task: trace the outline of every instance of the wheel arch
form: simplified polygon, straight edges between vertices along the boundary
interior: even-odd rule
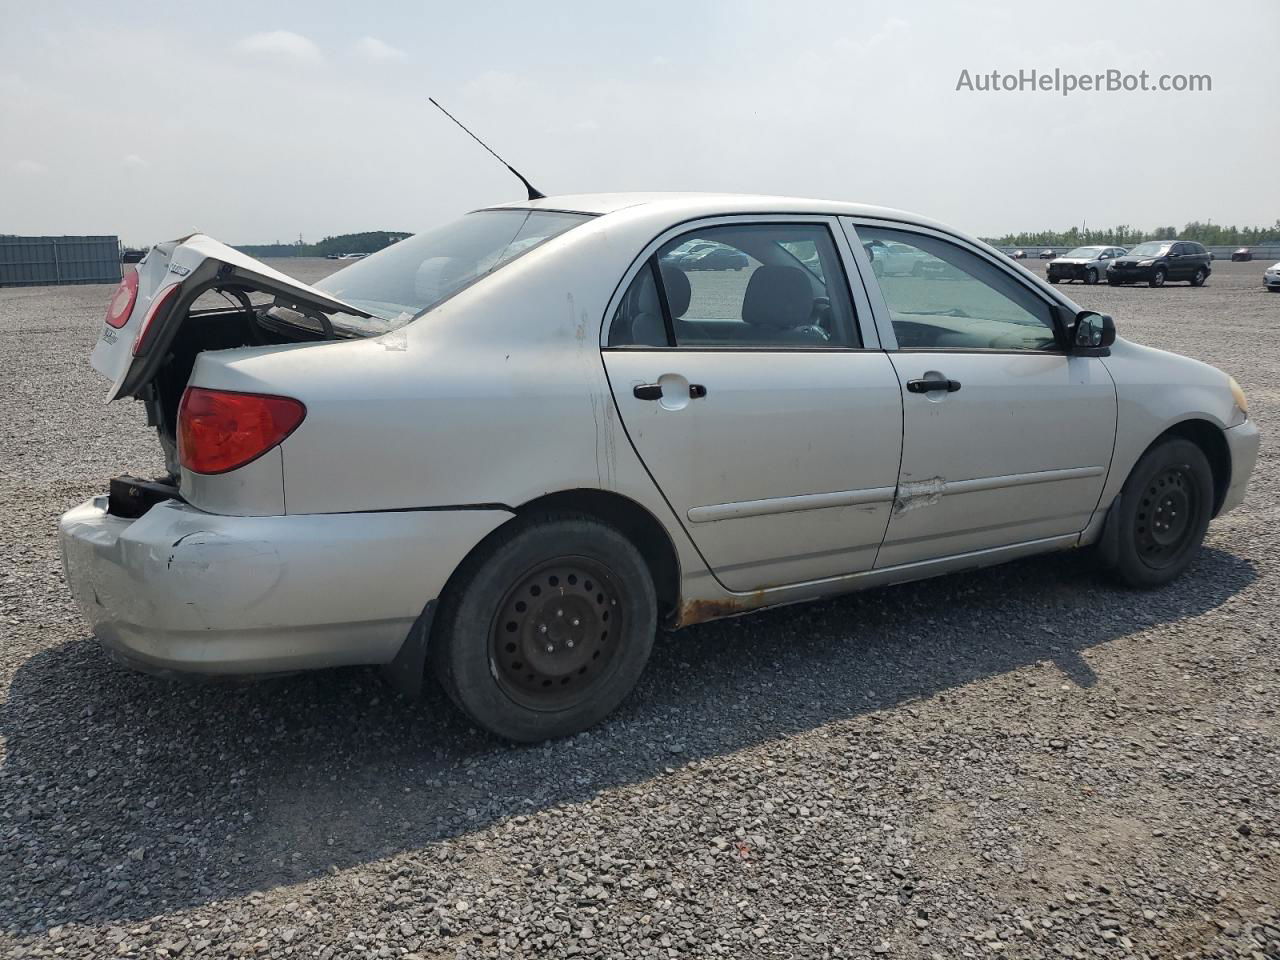
[[[1179,437],[1196,444],[1204,453],[1209,462],[1214,484],[1213,516],[1218,515],[1231,482],[1231,456],[1226,439],[1221,428],[1207,419],[1191,418],[1179,422],[1167,428],[1148,446],[1147,451],[1166,438]]]
[[[514,510],[517,517],[545,511],[570,511],[591,516],[615,528],[630,540],[640,552],[652,576],[657,597],[659,622],[665,624],[673,623],[680,604],[681,569],[676,548],[665,526],[647,509],[629,497],[615,492],[589,488],[578,488],[549,493],[524,503]]]

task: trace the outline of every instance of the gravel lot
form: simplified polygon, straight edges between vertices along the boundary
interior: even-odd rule
[[[1088,555],[1064,555],[702,626],[660,638],[644,682],[616,716],[594,732],[541,747],[513,748],[471,731],[435,691],[415,703],[398,698],[370,670],[348,670],[241,685],[170,684],[118,669],[101,654],[67,596],[56,548],[55,518],[120,473],[158,471],[158,448],[136,404],[101,405],[105,385],[85,362],[111,289],[101,286],[0,289],[0,437],[3,443],[0,602],[0,956],[595,957],[1280,957],[1280,607],[1277,524],[1280,501],[1280,296],[1261,289],[1262,263],[1218,263],[1206,288],[1072,287],[1082,304],[1115,314],[1122,336],[1207,359],[1238,377],[1264,430],[1262,457],[1245,507],[1212,525],[1204,554],[1181,582],[1155,593],[1122,592],[1097,580]],[[280,268],[314,280],[332,264],[282,261]]]

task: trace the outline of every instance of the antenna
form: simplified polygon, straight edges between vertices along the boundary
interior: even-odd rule
[[[529,200],[545,199],[545,195],[539,191],[521,174],[501,157],[433,98],[429,97],[430,102],[502,164],[524,185],[527,190]]]

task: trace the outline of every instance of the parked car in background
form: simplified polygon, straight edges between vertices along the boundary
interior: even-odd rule
[[[140,262],[145,256],[148,251],[144,248],[124,248],[121,253],[121,264],[134,264]]]
[[[1280,291],[1280,262],[1277,262],[1267,269],[1264,273],[1263,279],[1264,285],[1269,291]]]
[[[1231,257],[1231,262],[1249,262],[1253,260],[1253,255],[1251,249],[1247,247],[1241,247],[1232,252]]]
[[[988,245],[914,214],[848,203],[710,194],[546,197],[482,210],[384,249],[309,286],[201,234],[157,246],[114,294],[90,362],[111,381],[107,399],[141,398],[158,433],[170,474],[151,482],[124,476],[61,518],[60,540],[67,583],[104,647],[123,662],[162,673],[267,674],[352,664],[379,664],[402,691],[415,691],[430,672],[477,725],[516,741],[575,734],[609,714],[638,682],[659,628],[1095,544],[1093,565],[1133,588],[1166,585],[1193,562],[1210,520],[1242,502],[1260,443],[1242,391],[1227,374],[1203,363],[1118,339],[1112,319],[1080,306]],[[753,269],[696,284],[665,255],[697,239],[748,257]],[[877,277],[863,244],[902,244],[947,270]],[[220,289],[232,304],[207,308]]]
[[[742,270],[748,267],[750,262],[747,256],[739,250],[733,249],[721,244],[715,244],[695,251],[684,256],[678,264],[681,269],[689,271],[718,270]]]
[[[1126,253],[1125,248],[1108,246],[1085,246],[1076,248],[1061,257],[1054,259],[1048,267],[1047,278],[1050,283],[1079,280],[1087,284],[1095,284],[1105,276],[1106,268],[1113,259]]]
[[[1008,255],[1015,260],[1027,259],[1027,252],[1023,249],[1017,249]]]
[[[365,253],[347,253],[339,255],[338,259],[344,261],[361,260],[369,255]]]
[[[864,244],[874,272],[881,276],[900,276],[920,273],[924,256],[916,249],[903,244],[872,241]]]
[[[1047,259],[1051,260],[1056,258],[1057,254],[1051,248],[1045,248],[1039,254],[1039,259]]]
[[[1202,286],[1211,272],[1209,253],[1200,243],[1192,241],[1148,241],[1134,247],[1124,256],[1113,260],[1107,268],[1107,283],[1115,285],[1144,281],[1153,287],[1163,286],[1166,281],[1187,281],[1193,286]]]

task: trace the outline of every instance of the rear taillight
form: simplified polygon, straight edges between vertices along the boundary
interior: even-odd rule
[[[136,271],[130,269],[121,280],[109,303],[105,321],[107,325],[117,329],[123,327],[128,320],[136,302],[138,291],[138,276]]]
[[[149,347],[156,328],[154,321],[157,317],[168,310],[176,299],[181,289],[181,284],[174,284],[163,291],[153,300],[137,332],[132,350],[133,356],[138,356],[146,352]]]
[[[304,419],[307,410],[300,401],[286,397],[188,387],[181,401],[178,418],[178,447],[180,463],[187,469],[201,474],[219,474],[244,466],[282,442]]]

